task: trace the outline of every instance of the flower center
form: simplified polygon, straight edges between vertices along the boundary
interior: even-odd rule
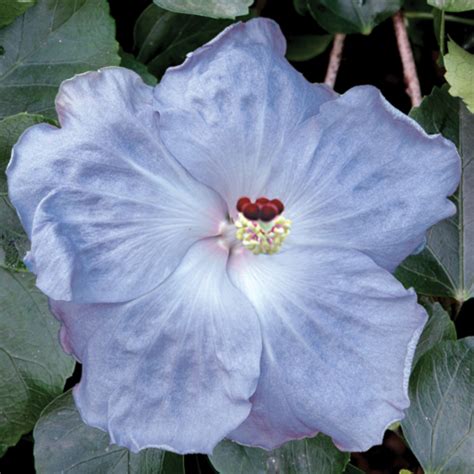
[[[248,197],[243,197],[238,200],[236,207],[239,213],[239,216],[235,223],[237,229],[236,234],[236,238],[241,241],[243,246],[255,254],[273,254],[279,251],[284,241],[290,232],[291,225],[291,221],[283,217],[282,213],[284,209],[283,203],[277,199],[270,200],[265,197],[258,198],[253,204]]]

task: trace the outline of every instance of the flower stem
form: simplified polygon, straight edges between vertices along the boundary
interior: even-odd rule
[[[432,20],[434,19],[434,15],[432,13],[422,12],[405,11],[404,14],[407,19]],[[452,15],[445,15],[445,21],[462,24],[470,26],[474,26],[474,19],[464,18]]]
[[[403,68],[405,82],[407,87],[407,94],[409,95],[413,107],[419,106],[421,102],[421,91],[415,63],[407,32],[404,21],[404,17],[401,11],[398,11],[392,18],[393,20],[395,33]]]
[[[441,9],[441,13],[440,34],[439,43],[440,49],[441,61],[444,61],[445,49],[445,22],[446,18],[445,11]]]
[[[325,78],[324,83],[332,88],[334,88],[340,64],[346,35],[341,33],[337,33],[334,37],[333,43],[330,55],[329,62]]]

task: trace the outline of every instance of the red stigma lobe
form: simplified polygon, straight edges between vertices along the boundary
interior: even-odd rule
[[[252,203],[247,203],[243,206],[242,211],[243,215],[248,219],[253,220],[257,220],[259,219],[260,211],[258,204]]]
[[[261,220],[264,222],[272,221],[274,218],[282,213],[284,209],[283,203],[278,199],[271,200],[265,197],[259,197],[254,203],[247,197],[245,196],[238,199],[236,207],[238,211],[242,213],[248,220]]]
[[[269,202],[269,203],[264,204],[260,209],[260,220],[265,221],[263,222],[268,222],[272,220],[278,215],[278,211],[277,207]]]
[[[278,214],[280,214],[283,212],[284,208],[284,206],[282,202],[278,199],[274,199],[269,202],[276,207],[278,211]]]
[[[250,204],[251,202],[251,200],[247,197],[241,197],[237,202],[237,208],[238,212],[243,212],[243,208],[246,204]]]

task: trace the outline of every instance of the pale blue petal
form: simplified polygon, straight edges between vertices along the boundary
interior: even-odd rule
[[[177,270],[157,290],[125,304],[77,305],[72,303],[52,302],[52,309],[64,325],[68,347],[83,364],[83,378],[73,393],[84,422],[109,432],[113,442],[136,451],[150,446],[182,453],[198,452],[210,453],[215,445],[248,416],[251,406],[249,399],[254,392],[258,381],[261,350],[261,336],[258,320],[250,303],[230,282],[226,274],[227,251],[217,245],[215,239],[208,239],[194,244]]]
[[[340,448],[347,451],[363,451],[382,441],[383,434],[388,425],[403,417],[403,411],[409,404],[407,389],[414,349],[426,320],[426,312],[417,303],[415,292],[405,290],[390,273],[379,267],[366,255],[352,250],[337,250],[329,248],[299,247],[270,257],[254,256],[249,253],[230,257],[230,277],[256,307],[262,328],[263,342],[261,373],[257,390],[252,399],[253,408],[250,417],[228,437],[243,444],[272,449],[289,440],[313,435],[319,431],[329,435]]]
[[[429,227],[454,213],[454,205],[446,198],[456,189],[460,174],[460,161],[454,145],[440,136],[429,136],[412,120],[389,105],[375,88],[357,87],[337,99],[324,88],[307,83],[282,57],[284,41],[277,26],[271,20],[257,19],[247,23],[234,25],[210,43],[191,55],[183,65],[169,70],[156,90],[155,96],[161,115],[162,136],[168,148],[191,173],[220,193],[227,202],[231,215],[240,196],[280,198],[286,206],[285,215],[293,221],[292,244],[322,244],[360,250],[371,256],[378,264],[391,271],[407,256],[419,248]]]
[[[81,302],[112,302],[125,301],[152,290],[176,268],[187,249],[198,239],[216,234],[220,223],[225,215],[225,205],[217,194],[195,180],[165,150],[158,137],[158,115],[152,108],[152,89],[145,85],[135,73],[121,68],[108,68],[101,71],[83,74],[63,83],[56,101],[62,128],[40,125],[30,128],[15,146],[8,170],[10,197],[32,242],[32,250],[26,262],[38,277],[38,286],[53,299]]]
[[[285,40],[277,24],[270,20],[261,18],[232,25],[215,39],[189,56],[183,65],[168,70],[155,90],[156,104],[161,116],[160,129],[164,142],[173,154],[194,176],[220,193],[228,203],[230,213],[234,213],[237,199],[245,194],[257,199],[277,171],[282,170],[287,174],[293,173],[295,163],[299,158],[298,147],[292,150],[297,154],[289,155],[284,152],[288,142],[292,142],[300,126],[307,118],[317,113],[322,103],[334,98],[336,94],[324,86],[311,84],[284,59]]]
[[[311,139],[313,146],[300,156],[297,166],[305,170],[305,179],[287,186],[289,194],[286,203],[286,216],[293,221],[292,245],[319,243],[325,245],[355,248],[371,256],[376,263],[391,271],[405,258],[422,246],[427,228],[454,214],[455,206],[447,197],[455,191],[460,179],[460,159],[454,145],[439,135],[429,136],[414,121],[392,107],[374,87],[366,86],[352,89],[337,99],[322,106],[320,114],[312,120],[315,133]],[[274,185],[285,187],[278,179]]]

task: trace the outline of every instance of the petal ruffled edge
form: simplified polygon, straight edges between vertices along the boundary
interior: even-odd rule
[[[440,134],[428,135],[419,124],[388,103],[379,90],[372,86],[356,86],[333,101],[323,104],[314,121],[321,133],[320,142],[315,148],[314,165],[305,182],[301,182],[287,206],[288,215],[294,222],[293,238],[300,244],[310,244],[316,240],[325,245],[355,248],[368,254],[376,263],[392,272],[408,256],[423,244],[428,228],[456,213],[456,209],[449,197],[456,191],[461,175],[461,160],[454,144]],[[358,108],[364,107],[364,116],[357,117]]]
[[[83,305],[66,302],[51,301],[51,309],[62,325],[60,337],[65,348],[83,363],[82,379],[72,392],[81,417],[86,423],[109,433],[113,443],[126,447],[133,452],[148,448],[157,448],[179,453],[211,453],[215,445],[246,418],[251,408],[250,398],[257,386],[260,367],[261,343],[260,327],[255,312],[246,298],[231,283],[226,272],[227,250],[219,246],[217,239],[208,239],[197,243],[189,250],[180,266],[158,289],[128,303]]]
[[[427,319],[426,311],[418,304],[414,290],[407,290],[386,270],[378,266],[365,254],[347,249],[306,247],[283,251],[266,260],[249,254],[249,262],[231,260],[229,267],[232,281],[252,302],[260,318],[264,342],[259,385],[251,400],[253,407],[249,418],[228,437],[241,444],[271,450],[290,440],[309,437],[321,432],[332,437],[336,445],[343,451],[363,451],[381,442],[387,426],[403,418],[405,409],[409,406],[408,384],[415,348]]]

